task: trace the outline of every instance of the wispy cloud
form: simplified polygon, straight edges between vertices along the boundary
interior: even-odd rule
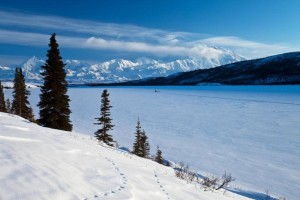
[[[24,56],[8,55],[2,55],[4,54],[0,55],[1,61],[0,66],[9,66],[22,63],[23,62],[27,59],[28,59],[28,56]]]
[[[182,32],[172,32],[156,29],[151,29],[134,25],[124,24],[104,23],[85,20],[80,20],[60,17],[54,16],[48,16],[34,15],[19,13],[15,13],[0,11],[0,25],[26,27],[34,27],[41,30],[41,29],[54,30],[52,31],[60,30],[69,31],[73,33],[83,34],[85,35],[102,36],[120,38],[131,40],[137,39],[142,40],[147,40],[161,42],[173,36],[175,37],[184,38],[193,35],[192,33]]]
[[[36,46],[47,45],[49,39],[49,35],[45,35],[45,34],[21,32],[16,31],[2,30],[0,28],[0,43],[9,44],[16,44],[25,45]]]
[[[199,44],[196,46],[181,46],[161,44],[153,44],[145,42],[134,42],[119,40],[108,39],[92,37],[80,37],[58,36],[57,38],[59,41],[60,45],[66,48],[81,48],[94,49],[109,50],[120,51],[135,52],[152,54],[158,56],[164,55],[165,56],[190,56],[195,57],[199,56],[204,55],[208,57],[213,57],[217,58],[222,52],[218,49]],[[31,46],[46,46],[48,43],[50,35],[46,34],[34,33],[0,30],[0,43],[13,44]]]
[[[162,56],[174,55],[179,56],[191,56],[195,57],[203,55],[207,56],[216,57],[221,53],[219,49],[212,47],[217,46],[226,47],[245,57],[252,58],[262,57],[282,52],[292,51],[296,49],[288,45],[282,44],[269,44],[241,39],[241,38],[232,36],[230,37],[212,37],[207,35],[184,32],[174,32],[157,29],[152,29],[133,25],[106,23],[92,21],[72,19],[55,16],[45,16],[11,12],[0,11],[0,39],[0,43],[34,46],[43,46],[47,45],[49,38],[49,33],[60,31],[65,34],[58,36],[59,43],[65,47],[110,50],[126,52],[137,52]]]
[[[154,45],[146,43],[138,42],[128,42],[111,40],[107,40],[100,38],[91,37],[86,41],[85,45],[92,48],[101,49],[107,49],[124,51],[125,50],[135,52],[141,52],[150,53],[158,55],[165,54],[163,55],[180,56],[188,56],[195,57],[199,56],[204,55],[207,57],[213,57],[217,58],[221,53],[220,49],[213,48],[206,46],[200,45],[187,47],[185,46],[180,46],[158,45]]]
[[[269,44],[242,39],[237,37],[232,36],[230,37],[212,37],[204,39],[198,41],[199,43],[203,43],[211,45],[216,45],[225,47],[229,47],[242,54],[244,54],[248,57],[253,58],[262,57],[279,53],[282,53],[292,51],[296,51],[298,48],[290,46],[286,44]]]

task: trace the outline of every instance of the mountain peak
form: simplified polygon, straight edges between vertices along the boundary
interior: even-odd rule
[[[203,48],[203,53],[202,57],[194,58],[193,57],[171,58],[157,60],[145,57],[141,57],[134,60],[118,58],[110,60],[97,64],[90,65],[90,64],[75,59],[71,60],[69,59],[65,60],[66,67],[65,68],[67,75],[67,81],[72,83],[77,82],[117,82],[133,80],[155,77],[164,77],[176,73],[189,71],[199,69],[204,69],[216,67],[225,64],[227,64],[243,60],[243,58],[233,53],[233,52],[218,48],[219,49],[205,46]],[[26,80],[35,81],[39,81],[43,79],[40,74],[41,68],[45,63],[45,61],[34,56],[33,56],[21,65],[24,72]],[[8,75],[0,75],[0,77],[6,77],[13,79],[10,74]]]

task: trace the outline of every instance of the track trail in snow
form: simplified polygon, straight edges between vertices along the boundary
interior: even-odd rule
[[[112,197],[123,191],[126,187],[128,179],[125,174],[121,171],[120,167],[111,159],[106,156],[101,152],[97,149],[93,148],[93,153],[97,155],[97,160],[103,160],[111,165],[111,169],[116,172],[115,176],[119,178],[120,182],[118,185],[107,190],[103,191],[98,191],[94,194],[84,195],[84,193],[80,199],[86,200],[95,199],[100,199]],[[89,142],[96,142],[96,140],[91,137],[87,139],[87,138],[72,134],[68,135],[75,140],[83,140],[85,144],[89,147],[91,146]],[[113,148],[107,147],[102,145],[100,146],[108,150],[113,150]],[[102,168],[99,168],[96,172],[101,173]]]
[[[153,174],[152,179],[151,181],[155,183],[157,186],[157,190],[162,194],[160,195],[164,197],[163,199],[170,200],[171,198],[169,194],[166,190],[164,184],[163,184],[158,172],[159,170],[160,169],[157,168],[153,169]],[[136,162],[140,165],[146,168],[147,168],[151,167],[146,163],[140,160],[145,158],[140,158],[134,155],[124,151],[117,149],[109,147],[104,147],[111,151],[115,152],[124,156],[135,161]],[[106,160],[107,160],[113,164],[115,166],[116,166],[115,162],[110,159],[106,158]],[[115,167],[116,170],[118,170],[118,167]],[[154,161],[147,160],[147,161],[154,162]],[[123,175],[122,173],[121,175]],[[166,173],[167,175],[167,172]]]
[[[106,200],[124,200],[137,199],[150,200],[157,199],[161,200],[180,199],[187,199],[191,200],[195,199],[223,200],[222,194],[205,193],[183,183],[175,178],[172,169],[158,164],[148,159],[141,158],[124,151],[99,144],[93,137],[79,134],[40,127],[35,124],[22,121],[13,122],[12,118],[5,114],[0,114],[0,149],[0,175],[1,179],[0,184],[0,199],[14,200],[19,199],[29,200],[36,199],[55,199]],[[25,143],[23,139],[27,139]]]
[[[170,200],[168,199],[171,199],[168,192],[166,190],[161,181],[161,180],[158,175],[157,171],[154,170],[153,174],[154,173],[155,180],[156,178],[156,183],[157,183],[160,189],[164,194],[166,198],[166,199]]]

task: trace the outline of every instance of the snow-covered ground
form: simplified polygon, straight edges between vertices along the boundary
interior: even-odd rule
[[[226,171],[231,173],[236,179],[234,185],[246,192],[240,192],[250,197],[252,192],[245,191],[259,192],[269,191],[270,195],[285,197],[290,200],[297,200],[300,194],[300,86],[196,86],[192,87],[146,87],[108,88],[112,106],[112,116],[115,127],[113,135],[120,145],[131,148],[134,138],[134,131],[138,116],[149,138],[153,154],[157,144],[162,149],[164,156],[171,160],[178,162],[182,161],[189,164],[193,168],[199,170],[200,174],[210,173],[216,175],[221,175]],[[100,96],[103,88],[70,88],[69,92],[71,100],[72,118],[75,131],[91,134],[97,130],[94,118],[99,116]],[[39,89],[32,89],[30,100],[36,113]],[[4,95],[9,96],[11,91],[6,90]],[[157,89],[161,92],[153,92]]]
[[[188,200],[198,199],[212,200],[231,199],[242,200],[248,198],[229,192],[224,194],[220,191],[216,192],[204,191],[175,177],[172,168],[160,165],[150,160],[142,159],[122,151],[98,145],[90,136],[56,130],[40,127],[17,116],[0,113],[0,164],[1,168],[0,173],[0,199],[7,200],[15,200],[19,199],[26,200],[60,199],[65,200],[88,199],[149,200],[177,199]]]

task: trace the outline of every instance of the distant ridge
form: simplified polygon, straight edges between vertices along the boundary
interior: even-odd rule
[[[77,60],[65,60],[66,67],[65,68],[67,75],[66,79],[71,84],[98,83],[106,83],[121,82],[156,77],[164,77],[176,73],[185,72],[198,69],[204,69],[213,68],[225,64],[237,62],[246,59],[230,51],[225,49],[214,47],[208,47],[214,50],[215,54],[211,54],[205,53],[203,56],[196,59],[188,57],[159,60],[144,57],[133,60],[119,59],[114,59],[96,64],[91,64]],[[40,74],[42,65],[44,65],[45,61],[34,56],[23,63],[17,66],[22,67],[27,82],[41,82],[42,78]],[[0,66],[0,80],[7,81],[12,80],[14,76],[14,67],[8,67]]]
[[[264,58],[244,61],[229,64],[214,68],[206,69],[201,69],[177,74],[166,77],[161,77],[115,84],[113,85],[182,85],[215,84],[242,85],[269,85],[300,84],[300,52],[292,52],[290,53],[280,54]]]

